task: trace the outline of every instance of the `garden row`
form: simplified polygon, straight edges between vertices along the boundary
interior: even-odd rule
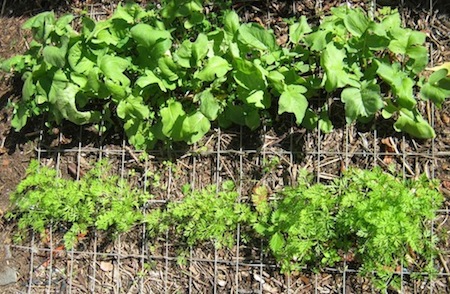
[[[341,264],[344,260],[360,267],[362,275],[371,275],[378,288],[385,288],[389,286],[400,287],[398,271],[425,272],[431,276],[437,272],[433,261],[437,254],[437,237],[431,233],[431,223],[443,201],[438,182],[428,180],[424,175],[415,180],[402,180],[377,168],[372,170],[348,169],[342,177],[327,184],[313,183],[313,177],[305,171],[301,172],[298,186],[285,188],[281,191],[270,193],[265,186],[256,186],[251,195],[240,195],[232,181],[225,181],[220,188],[213,185],[201,190],[192,190],[189,185],[183,187],[184,198],[180,201],[167,201],[163,206],[150,203],[154,196],[131,187],[127,181],[110,175],[106,161],[101,161],[78,181],[58,177],[56,170],[33,161],[28,168],[26,177],[19,185],[11,197],[13,208],[5,217],[17,220],[18,228],[16,242],[28,237],[29,228],[45,236],[51,229],[55,235],[64,234],[64,246],[68,249],[76,247],[79,238],[93,231],[105,231],[113,235],[129,231],[134,227],[145,224],[147,241],[157,246],[157,240],[170,236],[172,242],[184,244],[186,248],[212,242],[218,248],[232,248],[236,243],[236,233],[239,226],[241,244],[265,244],[280,266],[282,273],[298,272],[306,267],[314,269]]]
[[[143,8],[136,4],[121,5],[108,20],[95,21],[85,15],[78,17],[67,15],[56,18],[53,12],[44,12],[28,20],[22,28],[31,30],[33,38],[27,53],[15,56],[1,63],[3,70],[21,75],[23,82],[22,98],[12,104],[14,108],[13,127],[19,131],[31,116],[45,115],[47,125],[58,124],[65,120],[78,124],[91,123],[109,128],[123,128],[131,144],[140,149],[152,149],[156,142],[184,141],[191,144],[201,139],[214,125],[226,128],[234,124],[246,126],[253,130],[259,127],[262,120],[269,123],[284,113],[292,113],[296,123],[310,129],[318,127],[325,132],[331,132],[333,125],[329,118],[329,98],[339,98],[345,106],[345,116],[348,123],[355,121],[369,122],[376,116],[392,121],[395,131],[403,131],[417,138],[434,138],[435,131],[421,115],[418,106],[422,101],[430,101],[439,107],[450,94],[450,79],[446,68],[440,69],[427,78],[423,73],[428,62],[428,52],[425,44],[426,34],[403,27],[399,13],[391,8],[380,9],[370,17],[361,9],[344,6],[333,8],[319,25],[311,27],[304,16],[296,20],[287,20],[290,29],[288,41],[280,45],[273,31],[254,23],[240,23],[238,15],[232,11],[205,14],[202,0],[167,1],[160,7]]]

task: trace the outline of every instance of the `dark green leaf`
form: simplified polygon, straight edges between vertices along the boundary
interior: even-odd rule
[[[382,98],[380,94],[380,88],[377,84],[364,81],[359,88],[347,88],[342,91],[341,95],[341,99],[345,106],[346,117],[347,123],[351,123],[356,119],[360,117],[370,117],[383,107],[383,102]]]

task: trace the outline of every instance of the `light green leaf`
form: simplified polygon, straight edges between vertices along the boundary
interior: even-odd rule
[[[269,72],[269,74],[267,77],[269,81],[272,86],[277,92],[281,94],[284,90],[286,86],[285,81],[285,77],[283,74],[276,70]]]
[[[279,107],[278,114],[281,114],[285,112],[294,113],[296,118],[296,122],[299,126],[302,122],[306,111],[308,107],[308,102],[306,98],[303,94],[307,91],[305,87],[298,85],[289,85],[286,89],[281,95],[279,99]]]
[[[359,8],[355,9],[349,9],[344,19],[344,23],[347,29],[353,36],[360,37],[365,33],[369,26],[369,21],[367,17],[363,11]]]
[[[416,46],[409,48],[407,51],[407,55],[409,56],[410,60],[408,60],[407,65],[407,66],[413,73],[417,74],[423,71],[426,67],[428,63],[428,51],[426,47],[424,46]]]
[[[425,43],[426,35],[423,33],[418,31],[414,31],[410,29],[405,29],[400,27],[392,31],[392,35],[396,38],[391,41],[389,45],[389,49],[394,53],[399,54],[407,54],[408,51],[416,45],[421,45]]]
[[[331,133],[333,129],[333,125],[327,113],[327,111],[322,111],[320,114],[320,119],[319,117],[318,125],[321,131],[326,134]]]
[[[176,141],[181,136],[182,124],[186,113],[184,111],[181,103],[172,99],[167,102],[167,106],[160,109],[160,112],[162,124],[162,131],[165,136],[174,138]],[[178,134],[178,136],[175,135]]]
[[[22,104],[18,104],[14,106],[13,117],[11,120],[11,125],[17,132],[19,131],[26,125],[28,117],[30,116],[29,112],[29,108],[26,105]]]
[[[406,73],[400,70],[400,64],[396,63],[391,65],[381,62],[377,60],[376,62],[378,66],[377,73],[380,77],[392,87],[394,93],[397,97],[397,101],[399,105],[403,107],[408,109],[412,109],[416,105],[416,101],[413,95],[413,91],[414,81],[406,75]]]
[[[68,48],[60,48],[53,46],[45,46],[43,50],[43,54],[45,62],[49,63],[51,65],[59,68],[63,68],[65,65],[67,49]]]
[[[194,112],[187,115],[183,122],[183,138],[188,144],[192,144],[200,140],[210,129],[210,123],[208,119],[199,111]]]
[[[167,90],[163,83],[161,79],[156,76],[153,72],[149,70],[145,70],[145,75],[140,76],[136,82],[136,86],[137,84],[140,88],[144,88],[149,85],[154,84],[158,84],[159,88],[164,92],[167,92]]]
[[[120,101],[117,107],[117,113],[119,117],[123,119],[130,118],[134,120],[141,120],[149,118],[150,112],[148,106],[145,105],[142,96],[137,96],[131,95],[126,98]]]
[[[308,25],[306,16],[302,15],[299,22],[292,24],[289,28],[289,34],[290,42],[294,43],[295,44],[299,43],[302,38],[307,34],[311,32],[312,32],[312,30],[309,25]]]
[[[423,100],[430,100],[434,102],[436,106],[440,108],[445,100],[450,97],[450,79],[447,75],[447,69],[441,69],[432,74],[429,78],[428,82],[423,85],[420,92],[421,96]]]
[[[324,50],[327,45],[331,40],[328,40],[330,32],[325,30],[319,30],[306,36],[305,40],[310,49],[314,51],[320,51]]]
[[[267,86],[267,81],[266,83],[265,77],[259,68],[253,63],[249,61],[242,59],[235,59],[236,66],[235,67],[236,71],[234,73],[234,78],[238,85],[245,89],[249,91],[256,90],[265,90]]]
[[[185,40],[179,47],[174,55],[174,61],[175,61],[180,65],[185,68],[190,68],[191,66],[192,52],[192,44],[189,40]]]
[[[31,29],[33,33],[35,39],[39,42],[44,43],[44,41],[48,39],[50,34],[54,31],[55,20],[55,16],[54,12],[43,12],[29,19],[22,25],[22,29]]]
[[[200,71],[194,74],[194,77],[199,79],[203,81],[213,81],[217,78],[223,77],[224,76],[231,70],[231,66],[226,60],[219,56],[212,56],[208,61],[207,65]]]
[[[85,75],[77,73],[78,72],[71,72],[70,74],[70,78],[72,82],[79,86],[81,88],[85,88],[86,84],[87,86],[88,79]]]
[[[56,32],[59,36],[62,36],[68,32],[72,31],[70,24],[73,20],[75,17],[75,16],[71,14],[67,14],[60,17],[59,18],[56,22],[55,24]]]
[[[162,56],[165,52],[171,48],[172,44],[171,38],[172,39],[171,35],[169,31],[155,29],[149,25],[145,24],[138,24],[130,29],[132,38],[140,45],[144,47],[148,50],[148,55],[156,58]]]
[[[100,117],[100,113],[96,111],[78,111],[76,104],[76,95],[79,91],[79,87],[71,83],[67,83],[62,86],[62,84],[56,84],[55,88],[56,93],[55,94],[58,98],[53,101],[55,107],[63,118],[68,120],[74,123],[79,125],[98,121]]]
[[[399,112],[399,117],[394,125],[395,130],[399,132],[403,131],[409,134],[413,137],[421,139],[430,139],[435,137],[435,133],[433,129],[428,122],[424,120],[422,116],[415,110],[411,111],[407,109],[402,109]]]
[[[216,120],[218,113],[220,109],[220,105],[218,101],[212,94],[210,90],[205,90],[198,95],[198,99],[200,102],[200,110],[210,121]]]
[[[341,88],[349,83],[349,77],[348,73],[344,70],[345,64],[344,60],[346,56],[344,49],[338,49],[332,42],[327,45],[325,49],[322,53],[320,62],[326,73],[325,88],[327,92],[331,92],[337,88]]]
[[[90,71],[96,64],[96,63],[89,59],[87,51],[83,48],[81,40],[73,44],[68,51],[68,60],[69,64],[73,70],[79,73],[85,73]]]
[[[128,13],[127,9],[126,9],[119,3],[114,13],[111,17],[111,19],[120,19],[125,21],[130,24],[134,23],[134,17]]]
[[[238,87],[237,93],[239,98],[247,104],[253,107],[263,109],[268,108],[270,105],[270,100],[263,90],[253,90],[249,91],[240,87]]]
[[[202,33],[200,33],[197,38],[195,42],[192,45],[192,56],[194,59],[194,64],[198,64],[207,54],[209,48],[208,47],[208,39],[206,35]]]
[[[347,88],[342,91],[341,95],[341,99],[345,106],[346,117],[347,123],[351,123],[356,119],[360,117],[370,117],[383,107],[383,102],[382,98],[380,94],[380,88],[377,84],[371,83],[365,81],[361,84],[361,88]]]
[[[129,88],[124,87],[117,83],[111,80],[107,79],[105,82],[105,85],[108,91],[110,92],[112,96],[116,101],[116,102],[127,97]]]
[[[22,90],[22,95],[24,100],[27,101],[31,100],[32,96],[36,93],[36,87],[34,83],[32,74],[28,72],[27,74],[24,74],[25,79]]]
[[[280,232],[277,232],[273,234],[269,242],[269,245],[271,250],[276,253],[280,253],[284,248],[285,244],[285,240],[283,236]]]
[[[239,18],[238,14],[234,11],[230,10],[225,12],[224,17],[224,29],[227,34],[232,38],[238,30],[240,25]]]
[[[256,24],[252,23],[250,24],[243,24],[239,27],[237,39],[243,44],[247,45],[250,49],[254,49],[262,51],[272,51],[277,50],[278,46],[276,42],[275,36],[271,30],[268,30]]]
[[[172,82],[177,80],[179,77],[177,73],[179,69],[171,57],[166,56],[164,57],[159,59],[158,61],[158,65],[161,71],[162,75]]]
[[[99,67],[106,77],[113,81],[118,82],[125,86],[130,85],[130,81],[127,76],[122,73],[127,69],[130,64],[128,60],[116,56],[106,55],[100,59],[100,63]]]

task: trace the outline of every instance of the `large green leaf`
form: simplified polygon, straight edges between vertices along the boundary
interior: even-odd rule
[[[43,53],[44,59],[45,61],[53,66],[60,68],[64,68],[66,60],[67,47],[63,48],[65,47],[60,48],[55,46],[47,46],[43,48]]]
[[[129,67],[130,63],[129,61],[123,58],[109,55],[105,55],[104,57],[100,59],[100,63],[99,67],[105,76],[113,81],[121,83],[124,87],[130,85],[130,81],[128,77],[122,73]]]
[[[349,77],[348,73],[344,70],[345,66],[344,60],[346,56],[345,50],[336,48],[336,47],[332,42],[327,45],[325,49],[321,55],[321,65],[324,69],[326,74],[325,86],[326,92],[331,92],[337,88],[341,88],[349,83]]]
[[[79,41],[72,45],[68,51],[68,60],[69,64],[73,70],[79,73],[85,73],[90,71],[96,64],[95,62],[91,60],[91,56],[90,52],[86,50],[81,41]]]
[[[30,116],[30,110],[29,108],[26,104],[20,103],[15,105],[14,106],[13,116],[11,120],[11,125],[17,132],[21,130],[26,124],[29,116]]]
[[[414,81],[406,75],[407,74],[400,69],[400,64],[396,63],[391,65],[384,62],[376,61],[378,66],[377,73],[380,77],[392,87],[394,93],[397,97],[397,102],[400,106],[408,109],[412,109],[417,103],[414,97],[413,92]]]
[[[166,136],[175,140],[179,140],[181,137],[183,120],[184,120],[186,114],[183,108],[181,103],[172,99],[167,102],[167,106],[160,109],[160,113],[162,124],[162,133]]]
[[[163,83],[161,79],[156,76],[153,72],[149,70],[145,70],[145,74],[141,76],[137,79],[136,84],[137,85],[141,88],[144,88],[152,84],[157,84],[159,87],[163,92],[167,92],[167,90]]]
[[[183,138],[188,144],[192,144],[200,140],[210,129],[210,123],[207,117],[206,117],[199,111],[195,111],[190,113],[184,118],[183,123]]]
[[[205,67],[200,71],[195,73],[194,77],[195,77],[203,81],[213,81],[217,78],[219,78],[225,76],[231,69],[231,65],[223,58],[219,56],[212,56],[208,61]]]
[[[202,33],[200,33],[197,37],[196,41],[192,43],[192,57],[194,58],[193,63],[196,64],[200,64],[202,63],[198,63],[207,55],[209,49],[208,46],[208,39],[206,35]]]
[[[407,68],[411,70],[413,73],[418,74],[423,71],[426,67],[428,63],[428,51],[426,47],[424,46],[417,46],[410,48],[407,53],[410,59],[408,60],[407,64]]]
[[[437,107],[441,107],[443,102],[450,97],[450,78],[447,77],[448,71],[445,69],[440,69],[434,73],[429,77],[428,82],[423,85],[420,92],[422,99],[426,100],[430,100],[434,102]]]
[[[426,37],[424,33],[418,31],[414,31],[410,29],[405,29],[400,27],[392,31],[392,35],[396,38],[391,41],[389,45],[389,49],[394,53],[399,54],[408,54],[408,50],[409,50],[415,47],[415,45],[420,45],[424,44]]]
[[[238,87],[237,92],[239,98],[249,106],[261,109],[265,109],[270,107],[270,102],[271,104],[270,97],[262,90],[248,90],[241,87]]]
[[[70,24],[75,18],[75,16],[71,14],[67,14],[60,17],[59,18],[56,22],[55,25],[55,31],[59,36],[63,36],[67,34],[69,32],[73,32],[73,30]]]
[[[353,36],[360,37],[365,33],[369,26],[369,21],[367,17],[363,11],[359,8],[355,9],[348,10],[348,11],[344,19],[344,23],[347,29]]]
[[[323,30],[317,30],[317,31],[310,34],[305,37],[306,44],[310,47],[311,50],[316,51],[321,51],[325,49],[327,45],[331,40],[331,34],[329,31]]]
[[[49,35],[54,31],[55,27],[55,15],[53,11],[51,12],[43,12],[29,19],[22,25],[22,29],[31,29],[33,33],[34,38],[38,41],[42,43],[49,38]]]
[[[435,132],[428,122],[424,120],[422,116],[415,110],[411,111],[407,109],[400,109],[399,116],[397,120],[394,125],[395,130],[399,132],[403,131],[409,134],[413,137],[421,139],[430,139],[435,137]]]
[[[179,78],[178,73],[179,68],[178,67],[175,63],[171,57],[167,56],[163,57],[158,60],[158,65],[161,71],[163,77],[167,78],[171,82],[175,81]]]
[[[63,118],[68,120],[74,123],[79,125],[88,123],[97,122],[100,118],[100,113],[96,111],[79,111],[76,106],[76,96],[80,88],[74,84],[70,83],[55,83],[52,86],[56,92],[54,94],[57,98],[53,101],[55,109],[60,113],[52,112],[58,120],[59,115]]]
[[[245,89],[249,91],[256,90],[265,90],[267,86],[267,83],[264,75],[261,71],[259,67],[255,66],[255,64],[249,61],[242,59],[235,59],[236,66],[235,67],[234,78],[238,85]]]
[[[119,3],[114,13],[111,17],[111,19],[120,19],[125,21],[130,24],[134,23],[134,16],[130,15],[128,9],[125,8],[127,7],[124,7]]]
[[[341,94],[341,99],[345,106],[346,119],[348,123],[350,123],[361,116],[366,118],[370,117],[383,107],[383,102],[382,98],[380,94],[380,88],[377,84],[364,81],[361,85],[361,88],[353,88],[353,87],[344,89]]]
[[[302,15],[300,18],[300,21],[293,24],[289,27],[289,37],[291,42],[295,44],[299,43],[300,40],[307,34],[313,31],[312,30],[308,25],[306,16]]]
[[[137,96],[131,95],[126,98],[120,101],[117,107],[117,113],[119,117],[123,119],[128,118],[135,120],[141,120],[149,118],[150,112],[148,106],[145,105],[142,96]]]
[[[284,91],[286,85],[285,82],[285,77],[283,74],[276,70],[269,72],[269,74],[267,77],[272,87],[280,94]]]
[[[238,30],[240,25],[239,18],[238,14],[235,11],[231,10],[224,13],[224,29],[227,34],[232,38]]]
[[[268,30],[254,23],[249,24],[242,24],[239,28],[237,37],[238,41],[247,46],[251,49],[255,50],[268,51],[272,51],[277,50],[278,46],[276,42],[275,36],[271,30]]]
[[[198,95],[198,99],[200,102],[200,110],[208,119],[212,121],[216,119],[219,111],[220,109],[220,105],[218,101],[213,95],[210,90],[205,90]]]
[[[179,47],[174,55],[174,60],[180,65],[185,68],[191,68],[193,65],[191,63],[193,53],[192,52],[192,44],[189,40],[185,40]]]
[[[32,97],[36,92],[36,87],[34,83],[32,74],[28,72],[28,73],[23,76],[25,78],[22,90],[22,98],[26,101],[28,101],[32,99]]]
[[[157,58],[163,55],[166,51],[170,49],[172,45],[171,36],[170,32],[168,31],[156,29],[151,26],[147,24],[138,24],[130,29],[132,38],[140,45],[144,47],[148,50],[148,55]]]
[[[296,118],[296,122],[299,126],[302,122],[306,111],[308,107],[308,102],[306,98],[303,94],[308,90],[304,87],[299,85],[289,85],[286,89],[281,95],[279,99],[279,106],[278,113],[281,114],[285,112],[294,113]]]

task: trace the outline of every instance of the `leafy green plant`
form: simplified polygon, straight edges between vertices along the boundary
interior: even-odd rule
[[[79,234],[85,234],[92,228],[119,233],[127,231],[140,222],[143,218],[141,207],[151,196],[130,187],[128,183],[116,176],[110,176],[106,174],[108,168],[105,161],[101,161],[79,181],[68,180],[58,177],[55,169],[42,166],[36,161],[32,161],[28,169],[26,178],[20,182],[16,190],[11,196],[11,201],[13,205],[13,210],[7,214],[10,219],[18,219],[19,239],[24,237],[27,230],[31,228],[39,233],[44,233],[52,224],[55,231],[62,229],[64,233],[65,247],[70,249],[75,245]]]
[[[23,238],[29,227],[41,234],[52,225],[53,230],[64,231],[65,248],[72,248],[76,243],[79,234],[84,234],[89,230],[106,230],[118,233],[127,231],[136,225],[145,224],[151,243],[168,233],[171,238],[179,240],[192,247],[213,241],[216,248],[232,248],[236,241],[236,232],[239,224],[241,231],[241,240],[246,242],[253,238],[267,243],[270,251],[279,263],[284,274],[300,271],[306,266],[316,270],[322,267],[340,265],[344,260],[359,266],[363,275],[371,275],[378,289],[396,285],[399,271],[419,272],[424,270],[431,275],[435,272],[433,260],[436,256],[437,235],[431,235],[430,225],[444,199],[438,189],[439,183],[423,175],[416,179],[402,180],[377,168],[372,170],[350,169],[344,172],[343,176],[327,184],[313,182],[312,176],[304,171],[300,174],[298,187],[288,187],[272,195],[265,186],[254,187],[250,203],[238,201],[239,194],[231,181],[225,181],[220,188],[213,184],[201,190],[191,190],[188,185],[183,188],[184,197],[179,201],[171,201],[158,208],[145,209],[145,215],[142,208],[151,196],[133,189],[123,180],[115,176],[107,176],[106,162],[102,161],[77,182],[58,177],[56,170],[38,165],[38,161],[33,161],[27,171],[27,176],[12,195],[13,210],[7,214],[9,218],[18,220],[19,238]]]
[[[234,185],[231,181],[227,181],[222,184],[222,190],[220,192],[215,185],[211,185],[202,190],[187,192],[181,202],[170,202],[167,207],[165,218],[167,223],[173,228],[174,233],[191,246],[197,245],[209,241],[213,241],[216,248],[226,247],[232,248],[236,241],[236,232],[238,224],[243,224],[248,222],[252,216],[251,210],[249,206],[245,204],[236,202],[239,195],[234,189]]]
[[[330,184],[312,184],[303,177],[298,187],[289,187],[278,194],[279,200],[274,203],[268,203],[265,197],[257,197],[258,201],[254,202],[258,215],[254,225],[255,230],[269,240],[269,248],[280,263],[283,272],[299,271],[305,266],[331,266],[346,259],[361,265],[362,274],[378,273],[373,277],[378,287],[385,288],[395,278],[394,273],[406,268],[410,272],[423,269],[417,261],[419,257],[425,261],[427,271],[433,272],[433,259],[436,255],[436,237],[430,235],[430,222],[436,217],[436,211],[444,200],[438,189],[438,183],[427,179],[424,175],[416,180],[401,180],[384,172],[378,167],[371,171],[367,170],[352,169],[345,171],[344,176]],[[256,194],[262,195],[260,191]]]
[[[427,79],[420,76],[427,63],[427,51],[424,45],[425,34],[402,27],[398,11],[383,8],[372,20],[361,10],[342,7],[332,9],[332,14],[316,27],[310,27],[305,16],[289,26],[289,42],[284,46],[278,45],[273,31],[252,23],[240,23],[238,15],[232,11],[226,11],[212,23],[204,13],[201,0],[172,1],[166,0],[161,7],[145,9],[135,4],[120,5],[109,19],[97,22],[83,15],[79,20],[70,14],[57,19],[52,12],[46,12],[29,19],[24,25],[24,29],[31,30],[34,38],[27,53],[2,62],[2,69],[20,74],[24,82],[22,99],[15,104],[12,125],[19,131],[31,116],[46,114],[49,124],[68,120],[77,124],[97,123],[103,118],[111,128],[114,122],[120,121],[131,144],[140,149],[151,149],[157,141],[184,141],[190,144],[200,140],[210,129],[213,123],[225,128],[233,124],[243,125],[253,129],[259,128],[262,117],[270,117],[271,113],[292,113],[297,124],[310,128],[320,127],[324,132],[331,132],[332,126],[326,104],[315,111],[309,102],[325,93],[330,96],[339,96],[344,104],[347,122],[370,120],[381,112],[384,118],[395,120],[394,128],[420,138],[433,138],[435,132],[417,109],[418,100],[429,100],[439,107],[450,94],[450,84],[446,69],[436,72]],[[71,27],[74,21],[81,27],[78,32]],[[420,92],[420,99],[415,97],[414,92]]]
[[[342,249],[354,251],[356,260],[362,265],[361,271],[365,273],[377,272],[379,286],[384,287],[391,278],[394,271],[399,272],[405,268],[410,272],[423,269],[417,261],[419,255],[425,262],[425,269],[431,274],[435,273],[433,260],[436,256],[436,236],[431,235],[431,222],[436,216],[436,210],[441,206],[444,199],[438,189],[439,185],[438,181],[429,181],[424,174],[415,180],[400,180],[389,174],[382,172],[380,168],[376,168],[372,172],[353,169],[349,170],[344,177],[336,182],[340,199],[340,210],[336,216],[336,222],[341,240],[346,240]],[[347,240],[352,240],[353,244]]]

